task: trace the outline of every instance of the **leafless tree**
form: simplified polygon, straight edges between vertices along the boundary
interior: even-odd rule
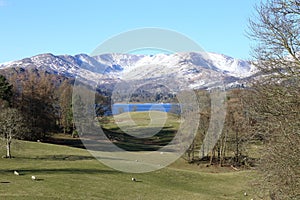
[[[1,110],[0,117],[0,134],[5,142],[6,148],[6,158],[10,158],[12,157],[11,152],[11,145],[13,138],[22,139],[24,136],[28,131],[24,120],[21,114],[17,109],[11,108],[6,108]]]
[[[253,54],[256,61],[254,63],[261,72],[259,79],[254,86],[251,113],[253,117],[257,119],[255,131],[264,133],[266,139],[266,146],[263,152],[261,161],[260,170],[262,176],[259,187],[263,189],[261,197],[265,199],[267,196],[273,200],[286,199],[300,199],[300,110],[300,8],[300,0],[270,0],[257,6],[257,17],[250,20],[250,31],[249,36],[256,41],[257,45],[253,49]]]

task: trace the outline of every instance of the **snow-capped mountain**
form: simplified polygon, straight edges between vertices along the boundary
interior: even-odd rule
[[[162,84],[172,82],[173,85],[178,85],[178,89],[191,88],[207,88],[213,86],[221,81],[228,85],[232,85],[237,84],[245,78],[252,76],[256,71],[255,67],[248,62],[223,55],[214,53],[198,52],[190,52],[186,53],[165,54],[149,55],[117,54],[119,53],[105,54],[92,57],[85,54],[79,54],[75,56],[65,55],[42,54],[16,61],[0,64],[0,69],[15,68],[34,68],[47,71],[51,73],[63,75],[69,77],[75,77],[87,82],[94,83],[116,83],[122,81],[141,81],[146,80],[156,82],[159,80]]]

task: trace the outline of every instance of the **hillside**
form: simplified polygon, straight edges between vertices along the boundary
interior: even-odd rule
[[[251,171],[229,172],[206,172],[200,169],[195,170],[186,170],[184,162],[178,162],[174,165],[158,171],[144,174],[131,174],[119,172],[111,169],[105,166],[93,158],[86,150],[49,144],[19,141],[15,141],[13,147],[13,154],[15,158],[9,160],[5,159],[0,159],[0,198],[8,200],[13,199],[111,199],[152,199],[198,199],[204,200],[217,199],[248,199],[251,194],[250,187],[245,183],[254,175]],[[30,180],[33,174],[39,179],[36,181]],[[13,174],[13,170],[18,170],[20,177]],[[131,181],[131,177],[135,177],[139,181],[135,182]],[[249,197],[244,197],[244,191],[248,191]]]

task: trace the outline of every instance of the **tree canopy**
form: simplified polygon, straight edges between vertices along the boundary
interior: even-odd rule
[[[250,20],[250,37],[257,41],[257,45],[253,49],[255,61],[254,63],[261,72],[262,75],[254,86],[254,88],[251,99],[251,114],[257,121],[254,131],[263,133],[267,140],[267,144],[262,155],[260,169],[262,176],[260,187],[262,190],[261,197],[265,199],[267,195],[271,200],[294,199],[300,199],[300,128],[300,67],[300,0],[270,0],[257,6],[257,17]]]

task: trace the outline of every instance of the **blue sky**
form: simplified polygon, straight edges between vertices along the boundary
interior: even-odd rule
[[[233,57],[245,59],[251,58],[249,54],[250,50],[251,42],[246,36],[246,32],[248,20],[254,13],[254,5],[261,0],[150,0],[146,1],[142,0],[88,0],[84,1],[66,0],[0,0],[0,63],[32,56],[40,53],[67,54],[90,53],[100,44],[111,37],[120,33],[134,29],[146,27],[153,27],[169,29],[176,31],[185,35],[196,42],[206,51],[225,54]]]

